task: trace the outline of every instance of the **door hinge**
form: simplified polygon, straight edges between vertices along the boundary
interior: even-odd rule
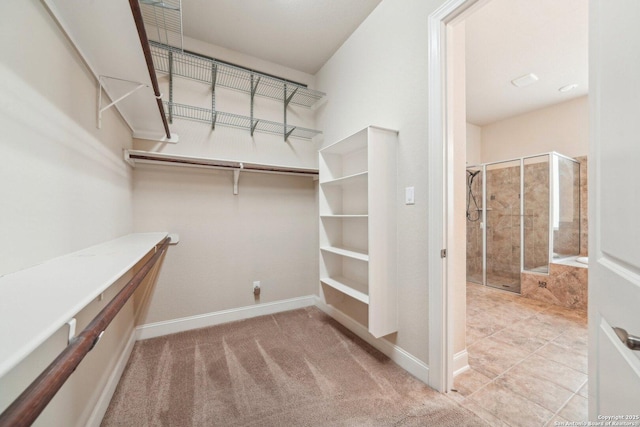
[[[441,259],[442,258],[446,258],[447,254],[447,250],[446,249],[442,249],[440,252]]]

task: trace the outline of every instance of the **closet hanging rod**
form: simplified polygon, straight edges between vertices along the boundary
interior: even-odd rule
[[[133,277],[88,325],[28,387],[0,416],[0,426],[30,426],[45,408],[88,353],[95,347],[105,330],[127,302],[166,250],[171,240],[167,236],[156,248],[156,252]]]
[[[140,6],[137,0],[129,0],[130,6],[139,37],[152,84],[153,89],[163,125],[167,139],[171,140],[172,138],[162,101],[162,95],[159,89],[159,87],[148,38],[146,32]]]
[[[124,150],[124,157],[125,161],[134,167],[137,163],[146,164],[153,164],[208,168],[226,170],[241,170],[245,172],[272,173],[290,175],[317,177],[318,173],[317,169],[282,166],[269,164],[253,163],[227,160],[176,155],[135,150]]]

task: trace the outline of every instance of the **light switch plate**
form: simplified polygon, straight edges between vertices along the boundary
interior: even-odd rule
[[[405,190],[405,204],[410,205],[411,205],[415,204],[415,200],[414,195],[415,194],[413,185],[412,187],[406,187]]]

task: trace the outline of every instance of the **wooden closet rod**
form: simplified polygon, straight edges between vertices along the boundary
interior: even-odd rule
[[[0,416],[0,427],[15,427],[30,426],[36,419],[75,370],[86,355],[93,349],[108,326],[132,295],[149,272],[164,253],[171,239],[167,236],[156,248],[156,252],[120,291],[100,312],[82,332],[71,340],[69,344],[58,356],[29,386]]]
[[[129,0],[130,5],[139,36],[148,70],[150,75],[154,92],[166,135],[167,139],[171,139],[171,134],[165,113],[154,66],[148,39],[145,28],[141,11],[138,0]]]

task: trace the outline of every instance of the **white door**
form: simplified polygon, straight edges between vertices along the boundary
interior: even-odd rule
[[[628,416],[640,426],[640,419],[632,419],[640,414],[640,351],[632,351],[621,341],[612,328],[617,327],[625,329],[630,335],[640,336],[640,4],[639,0],[590,0],[590,69],[591,147],[589,159],[589,221],[590,225],[589,304],[590,351],[589,356],[589,414],[592,421],[604,416]]]

